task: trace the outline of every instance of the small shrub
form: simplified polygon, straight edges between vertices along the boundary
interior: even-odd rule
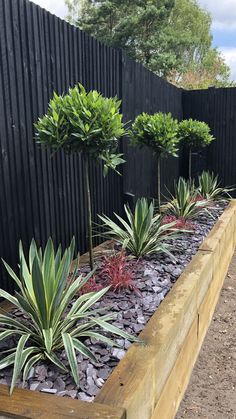
[[[122,252],[112,255],[103,257],[100,273],[100,278],[105,279],[106,285],[110,285],[114,291],[119,291],[123,289],[128,289],[132,290],[136,289],[134,282],[134,272],[129,266],[124,250],[120,251]]]
[[[190,222],[181,217],[179,218],[173,215],[167,215],[163,217],[162,223],[165,224],[175,223],[172,228],[174,229],[181,230],[187,230],[189,231],[194,230],[194,226],[193,223]]]
[[[168,236],[173,236],[174,232],[172,228],[174,223],[163,225],[162,220],[160,215],[154,215],[154,206],[152,202],[149,204],[145,198],[137,200],[134,213],[133,214],[128,205],[123,206],[127,217],[127,221],[115,213],[115,215],[119,223],[118,224],[105,215],[99,216],[103,223],[102,227],[106,233],[102,233],[106,238],[113,239],[120,244],[133,255],[138,258],[147,255],[159,253],[166,253],[171,256],[170,247],[165,241]]]
[[[79,292],[79,295],[83,295],[92,292],[97,292],[106,287],[96,281],[96,277],[94,274],[82,287]]]
[[[207,200],[200,194],[198,192],[197,195],[193,197],[191,201],[194,202],[202,202],[202,203]]]

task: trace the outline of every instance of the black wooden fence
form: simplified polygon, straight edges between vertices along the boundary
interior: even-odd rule
[[[236,184],[236,88],[212,88],[205,90],[183,92],[183,110],[185,118],[191,118],[204,121],[208,123],[216,140],[207,148],[196,154],[194,161],[194,166],[195,174],[199,174],[204,168],[210,170],[219,175],[223,185],[229,185]],[[182,169],[186,166],[183,164]]]
[[[122,110],[125,121],[129,121],[142,111],[153,112],[161,111],[170,112],[178,119],[191,116],[210,122],[218,141],[212,147],[206,158],[206,164],[221,174],[227,183],[235,183],[234,150],[234,131],[236,120],[236,94],[234,89],[214,91],[192,92],[184,92],[159,78],[140,65],[126,58],[121,51],[107,47],[85,33],[54,16],[27,0],[0,0],[0,142],[1,146],[0,165],[0,256],[16,267],[18,244],[20,238],[27,249],[33,236],[43,246],[50,235],[56,244],[67,245],[74,234],[80,252],[86,251],[86,204],[82,157],[69,156],[61,152],[52,157],[48,151],[35,144],[33,123],[47,110],[48,102],[54,90],[60,94],[76,83],[81,82],[88,89],[94,88],[109,96],[117,95],[123,102]],[[113,211],[122,212],[125,192],[133,193],[137,196],[156,196],[156,161],[148,150],[139,151],[129,146],[126,138],[122,142],[127,163],[123,168],[123,177],[110,173],[107,179],[103,179],[101,167],[90,166],[91,173],[93,202],[93,216],[103,212],[112,217]],[[183,160],[169,159],[163,162],[162,185],[166,184],[170,188],[184,166]],[[0,286],[12,291],[13,287],[0,267]]]
[[[83,162],[80,157],[64,155],[63,151],[52,157],[48,151],[41,150],[40,146],[35,144],[34,138],[33,122],[47,110],[48,102],[54,90],[61,93],[79,81],[88,88],[96,88],[107,96],[121,95],[120,53],[101,44],[84,33],[28,1],[22,0],[0,0],[0,140],[1,144],[0,169],[1,176],[0,189],[0,255],[12,265],[16,265],[18,244],[20,238],[27,249],[32,237],[44,245],[48,237],[52,236],[55,243],[61,242],[64,247],[75,234],[79,251],[84,252],[86,248],[86,205],[83,169]],[[93,210],[94,215],[103,212],[111,216],[114,211],[121,212],[122,179],[113,173],[104,181],[100,168],[91,167]],[[6,277],[1,271],[1,287],[11,289]]]

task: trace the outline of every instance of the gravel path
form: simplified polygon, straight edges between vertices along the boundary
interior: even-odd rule
[[[192,374],[191,380],[177,415],[175,419],[191,419],[195,418],[208,419],[236,419],[236,319],[236,251],[227,274],[225,281],[212,323],[208,332],[199,357]]]

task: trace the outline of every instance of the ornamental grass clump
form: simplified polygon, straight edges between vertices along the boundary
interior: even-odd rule
[[[116,98],[105,98],[99,93],[95,91],[86,92],[81,84],[70,89],[67,95],[58,96],[55,92],[52,100],[50,101],[48,111],[46,115],[39,119],[35,125],[36,131],[36,139],[43,145],[47,146],[56,151],[62,149],[70,153],[82,154],[84,159],[84,171],[87,199],[88,243],[91,269],[93,269],[94,264],[92,234],[92,218],[89,167],[91,160],[97,162],[102,161],[104,168],[103,174],[106,175],[109,168],[116,170],[117,165],[124,163],[121,154],[117,153],[118,144],[118,140],[125,132],[121,114],[119,113],[121,101]]]
[[[79,295],[85,294],[87,293],[99,291],[103,288],[106,287],[101,284],[97,282],[95,275],[93,275],[87,282],[79,291]]]
[[[163,217],[162,223],[165,224],[173,223],[174,221],[173,229],[181,230],[185,230],[189,232],[194,230],[194,226],[192,222],[188,221],[185,219],[181,217],[177,217],[174,215],[167,215]]]
[[[138,115],[133,123],[129,132],[131,139],[131,143],[140,147],[146,146],[150,148],[157,158],[157,183],[158,187],[157,194],[157,201],[158,209],[160,212],[161,198],[161,159],[171,156],[177,157],[178,147],[179,140],[177,134],[178,122],[172,117],[171,113],[166,114],[161,112],[151,115],[144,113]]]
[[[211,173],[208,171],[203,171],[201,175],[198,178],[198,192],[200,196],[209,201],[225,201],[231,199],[230,191],[231,192],[235,190],[235,188],[233,187],[221,187],[218,179],[218,175],[215,176],[213,172]]]
[[[184,178],[180,177],[178,181],[174,186],[174,195],[171,195],[171,199],[165,206],[165,210],[167,214],[175,216],[177,219],[181,219],[186,220],[196,218],[199,213],[208,205],[208,201],[201,199],[202,200],[197,199],[197,195],[198,191],[195,188],[194,183],[190,180],[185,180]]]
[[[128,261],[124,250],[120,251],[122,252],[111,254],[113,255],[105,256],[103,257],[102,262],[100,269],[100,275],[105,281],[106,285],[110,285],[113,290],[118,292],[126,289],[131,290],[137,290],[134,280],[135,274]]]
[[[175,222],[163,225],[162,218],[159,214],[155,215],[153,202],[149,203],[145,197],[137,200],[134,213],[133,213],[128,205],[124,206],[127,219],[124,219],[115,213],[118,223],[115,222],[105,215],[99,215],[99,216],[103,223],[104,232],[103,234],[106,238],[113,239],[134,256],[138,258],[143,256],[161,253],[165,253],[171,256],[169,244],[165,243],[165,240],[171,236],[174,237],[177,232],[172,230]]]
[[[80,291],[80,295],[89,292],[94,291],[98,291],[107,286],[109,286],[112,291],[119,292],[125,290],[137,290],[134,280],[135,276],[135,271],[133,268],[133,266],[128,259],[124,250],[117,252],[114,250],[111,254],[102,257],[100,266],[97,270],[97,275],[92,276],[86,284],[82,287]]]
[[[189,180],[192,176],[192,150],[198,150],[207,146],[211,144],[211,142],[216,139],[210,134],[210,127],[204,122],[199,121],[191,119],[187,119],[189,120],[184,120],[179,123],[178,128],[178,137],[182,144],[186,146],[188,150],[189,154]]]
[[[19,277],[15,274],[8,264],[4,262],[6,269],[17,285],[19,289],[14,296],[0,289],[0,297],[4,298],[28,317],[21,320],[13,314],[0,314],[0,341],[12,337],[18,337],[18,342],[15,347],[9,349],[6,353],[1,351],[0,370],[13,365],[13,372],[10,390],[12,392],[18,378],[23,372],[23,382],[28,378],[31,369],[35,364],[43,360],[50,361],[66,373],[67,369],[60,359],[60,352],[64,349],[68,358],[69,368],[75,383],[79,385],[79,374],[76,353],[79,352],[96,362],[95,357],[83,342],[87,338],[91,337],[104,342],[109,345],[116,346],[115,342],[107,337],[107,332],[132,340],[136,339],[109,323],[114,318],[112,314],[104,314],[104,309],[93,309],[94,304],[108,291],[109,286],[97,292],[90,292],[72,300],[92,276],[94,271],[85,277],[76,277],[77,266],[73,274],[69,277],[70,267],[73,259],[75,243],[73,239],[71,245],[62,253],[60,245],[55,254],[52,240],[49,238],[44,252],[38,248],[33,240],[30,247],[28,263],[25,258],[21,243],[19,247]]]

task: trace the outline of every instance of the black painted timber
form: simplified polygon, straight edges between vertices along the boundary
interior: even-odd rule
[[[236,130],[236,88],[213,88],[208,89],[183,92],[183,110],[185,118],[191,118],[204,121],[210,126],[212,133],[216,139],[210,145],[195,156],[193,168],[196,177],[204,168],[218,174],[223,186],[236,184],[236,138],[235,134]],[[182,166],[182,170],[186,169],[186,159]]]

